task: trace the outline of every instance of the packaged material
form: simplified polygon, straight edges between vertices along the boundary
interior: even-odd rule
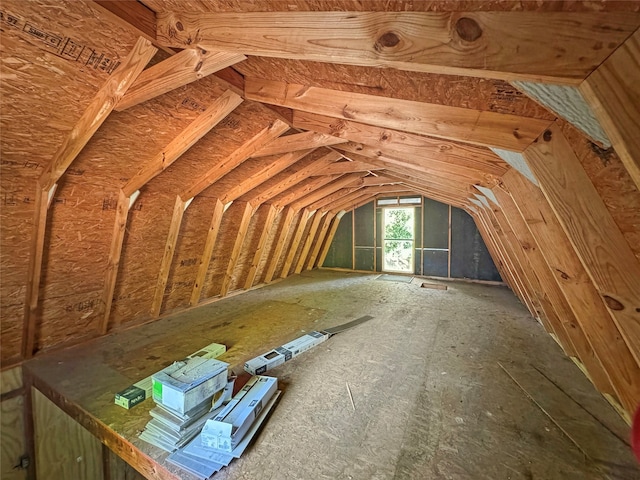
[[[202,430],[201,437],[202,445],[230,453],[240,442],[276,391],[277,387],[277,378],[255,375],[215,418],[207,420]]]
[[[307,350],[325,341],[330,337],[330,333],[313,331],[275,349],[245,362],[244,370],[253,375],[260,375],[273,368],[286,362]]]
[[[155,402],[163,405],[176,412],[183,414],[191,410],[226,386],[228,364],[214,359],[208,359],[201,357],[194,357],[177,362],[152,375],[153,385],[153,398]]]
[[[115,394],[115,404],[127,409],[131,408],[152,396],[152,390],[153,384],[151,375],[128,387],[124,390]],[[221,344],[212,343],[188,356],[187,359],[197,357],[208,359],[218,357],[226,352],[226,346]]]

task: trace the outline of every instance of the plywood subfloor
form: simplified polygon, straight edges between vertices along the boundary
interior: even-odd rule
[[[149,325],[101,338],[88,344],[30,361],[27,369],[75,403],[161,463],[166,455],[134,437],[146,425],[151,400],[127,412],[113,405],[113,393],[169,362],[215,340],[230,348],[223,358],[240,370],[244,361],[309,331],[331,327],[369,314],[375,318],[337,336],[270,372],[278,377],[283,396],[261,433],[245,455],[215,476],[216,480],[368,479],[640,479],[640,475],[627,444],[628,428],[507,288],[451,282],[447,291],[420,288],[420,278],[408,283],[376,281],[377,275],[322,270],[303,273],[274,284],[160,320]],[[559,425],[569,428],[573,441],[535,404],[505,370],[530,391]],[[177,478],[192,479],[171,467]]]

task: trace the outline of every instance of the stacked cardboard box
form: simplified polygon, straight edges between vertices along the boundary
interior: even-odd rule
[[[206,420],[201,433],[197,435],[185,446],[172,453],[166,460],[202,479],[207,479],[242,454],[273,406],[280,393],[277,389],[277,379],[272,377],[254,376],[247,383],[233,398],[227,405],[217,411],[214,416]]]

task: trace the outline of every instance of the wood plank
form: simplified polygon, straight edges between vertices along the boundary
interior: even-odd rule
[[[297,200],[317,190],[327,184],[340,177],[340,175],[326,175],[309,178],[306,182],[297,184],[275,197],[269,200],[269,202],[277,206],[282,207],[288,205]]]
[[[118,272],[130,206],[130,198],[120,189],[118,195],[118,199],[110,249],[105,277],[102,300],[104,305],[104,311],[102,320],[99,325],[99,334],[107,334],[112,303],[116,285]]]
[[[279,137],[275,139],[253,155],[253,158],[272,155],[287,153],[299,150],[305,150],[344,143],[348,140],[321,133],[310,131]]]
[[[290,207],[286,207],[283,213],[282,219],[279,230],[278,236],[274,243],[275,247],[271,257],[271,260],[266,271],[264,282],[269,284],[272,280],[281,255],[285,245],[284,244],[294,218],[297,212]]]
[[[251,55],[392,68],[408,70],[515,80],[550,81],[558,83],[575,83],[584,78],[640,25],[638,14],[593,12],[585,13],[535,12],[288,12],[202,13],[175,11],[158,13],[157,40],[168,46],[182,48],[193,46],[239,52]]]
[[[259,239],[258,244],[251,263],[244,286],[245,291],[253,286],[259,265],[265,252],[265,246],[270,228],[272,227],[278,211],[273,205],[268,205],[268,212]]]
[[[295,110],[293,118],[293,123],[295,127],[324,133],[346,139],[355,144],[363,151],[366,146],[370,148],[371,154],[361,151],[361,155],[396,158],[408,161],[415,159],[412,164],[429,166],[433,163],[439,163],[448,168],[458,167],[475,175],[475,171],[484,172],[491,175],[501,176],[507,171],[508,165],[489,149],[463,143],[393,130],[337,118]],[[342,149],[346,149],[348,144],[342,144]]]
[[[287,124],[276,119],[222,161],[218,163],[210,169],[180,196],[187,200],[194,197],[249,158],[267,143],[280,135],[290,128]]]
[[[233,273],[238,261],[239,255],[246,237],[249,223],[254,212],[254,210],[250,203],[245,202],[245,205],[240,222],[238,226],[238,230],[232,251],[229,257],[229,261],[221,285],[220,296],[225,297],[228,293]]]
[[[504,184],[514,199],[518,208],[539,245],[540,250],[554,275],[586,337],[595,355],[596,360],[602,365],[618,398],[630,415],[640,399],[640,369],[627,344],[620,334],[611,312],[606,306],[556,215],[542,192],[516,171],[511,171],[503,177]]]
[[[162,306],[167,283],[173,257],[184,213],[188,206],[188,202],[183,200],[178,194],[176,199],[162,259],[160,269],[158,274],[154,296],[151,307],[151,314],[154,318],[159,316]]]
[[[143,168],[132,177],[122,188],[127,197],[164,171],[236,108],[243,102],[243,98],[228,90],[219,97],[201,114],[183,130],[164,148],[145,164]]]
[[[336,162],[322,170],[322,174],[326,175],[335,174],[342,174],[356,172],[370,172],[380,170],[384,168],[374,165],[368,162],[362,161],[339,161],[341,162]]]
[[[272,161],[264,164],[261,168],[245,178],[239,183],[229,188],[221,199],[224,204],[235,200],[246,194],[255,188],[284,170],[311,152],[313,150],[302,150],[295,151],[274,157]]]
[[[100,441],[37,390],[33,388],[36,453],[36,468],[40,475],[47,478],[62,479],[81,478],[103,480],[102,449]]]
[[[311,176],[320,172],[325,168],[342,157],[342,155],[336,152],[328,152],[328,153],[305,167],[302,168],[293,174],[287,175],[283,180],[272,187],[261,193],[253,196],[250,201],[256,207],[266,202],[301,182]]]
[[[585,268],[614,318],[620,332],[634,355],[636,362],[640,363],[640,271],[640,264],[625,239],[559,127],[555,124],[523,155],[540,184],[540,187],[559,220]]]
[[[99,90],[72,130],[65,136],[62,143],[40,176],[40,182],[44,190],[50,189],[64,173],[105,120],[157,51],[147,39],[139,38],[132,50],[117,69]]]
[[[298,249],[307,224],[312,214],[309,210],[305,208],[302,211],[300,215],[300,220],[297,226],[293,237],[290,243],[280,276],[282,278],[289,276],[292,264]]]
[[[22,367],[18,366],[0,372],[0,395],[4,395],[12,392],[19,389],[23,386]]]
[[[194,283],[190,299],[189,305],[194,306],[198,304],[205,281],[207,272],[216,242],[220,226],[225,209],[225,205],[219,199],[215,199],[211,222],[210,223],[205,244]]]
[[[484,146],[503,148],[520,152],[533,142],[549,125],[549,121],[487,111],[477,110],[348,92],[327,89],[254,78],[246,78],[245,83],[245,98],[257,101],[322,115],[418,134],[422,134]]]
[[[640,120],[640,30],[638,30],[621,46],[580,85],[580,90],[593,109],[602,126],[638,189],[640,188]]]
[[[230,52],[204,51],[196,47],[195,49],[186,49],[144,70],[121,100],[116,107],[116,111],[122,111],[175,89],[181,87],[246,59],[244,55]]]
[[[359,172],[342,176],[335,180],[313,191],[308,193],[295,202],[291,203],[291,207],[297,210],[308,207],[309,205],[342,188],[349,186],[361,186],[365,184],[363,178],[364,173]],[[327,177],[319,177],[323,179]]]
[[[304,243],[297,263],[294,270],[294,273],[297,274],[301,273],[306,259],[314,239],[320,223],[321,219],[325,216],[325,212],[316,211],[313,216],[313,220],[311,224]]]
[[[312,270],[315,266],[316,260],[320,252],[320,250],[327,235],[332,221],[335,216],[328,211],[322,218],[321,225],[312,248],[306,264],[306,270]]]
[[[327,215],[335,215],[332,222],[319,254],[316,266],[321,267],[325,260],[338,227],[339,223],[345,212],[342,211],[337,213],[333,214],[331,212]]]

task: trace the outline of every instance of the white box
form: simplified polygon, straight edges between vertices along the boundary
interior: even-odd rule
[[[254,376],[245,386],[215,418],[207,420],[201,433],[202,445],[228,452],[232,452],[248,431],[276,391],[277,387],[277,379],[273,377]]]
[[[193,357],[182,361],[176,362],[152,376],[153,384],[153,400],[181,414],[185,413],[197,406],[227,385],[227,374],[228,364],[218,360],[199,357]]]
[[[330,334],[316,331],[313,331],[264,354],[245,362],[244,370],[253,375],[260,375],[273,368],[284,363],[294,357],[328,339]]]

